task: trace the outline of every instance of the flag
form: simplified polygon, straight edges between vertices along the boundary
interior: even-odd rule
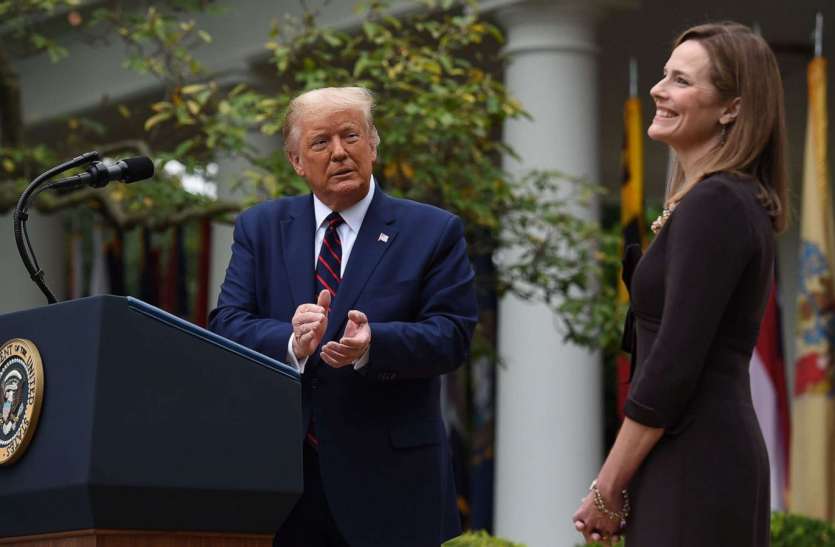
[[[639,244],[643,250],[645,244],[644,198],[643,181],[643,132],[640,100],[634,95],[626,100],[624,111],[624,140],[622,154],[621,219],[624,249],[630,244]],[[623,407],[627,396],[630,368],[630,357],[621,352],[617,357],[617,409],[619,417],[623,419]],[[629,296],[626,287],[619,277],[618,284],[618,302],[628,304]]]
[[[65,254],[66,258],[65,272],[66,276],[66,299],[70,300],[81,297],[81,290],[80,285],[83,274],[81,271],[83,261],[81,255],[81,239],[80,235],[77,231],[74,219],[66,220]]]
[[[808,66],[808,94],[809,100],[804,165],[799,274],[796,320],[796,358],[790,465],[790,510],[819,519],[835,519],[833,501],[835,458],[833,443],[835,424],[833,413],[833,342],[835,338],[835,298],[833,294],[833,261],[835,257],[835,235],[828,183],[827,145],[826,60],[816,56]]]
[[[89,275],[91,265],[90,256],[92,233],[88,224],[80,213],[70,217],[67,226],[67,280],[66,293],[69,300],[89,296]]]
[[[177,225],[171,231],[171,241],[163,286],[161,292],[160,307],[173,314],[183,318],[189,319],[189,308],[187,284],[187,252],[184,240],[184,229],[183,225]]]
[[[767,449],[770,463],[771,491],[771,510],[786,510],[785,496],[788,476],[789,425],[789,406],[781,339],[781,329],[776,284],[776,280],[772,286],[761,325],[757,342],[753,352],[750,364],[750,380],[753,403]]]
[[[122,296],[127,295],[124,267],[124,239],[122,231],[118,228],[114,230],[112,239],[105,245],[105,252],[108,274],[108,281],[111,294]]]
[[[139,293],[142,300],[152,305],[158,305],[160,298],[160,273],[159,269],[160,263],[160,251],[153,246],[151,231],[147,228],[142,228],[141,261],[141,268]]]
[[[198,266],[197,271],[197,288],[195,298],[195,303],[193,309],[193,322],[198,325],[206,327],[208,321],[211,259],[212,229],[211,220],[205,218],[200,221]]]
[[[92,265],[90,275],[90,282],[89,295],[102,295],[110,293],[110,289],[108,273],[107,260],[105,252],[105,245],[103,237],[103,226],[96,224],[92,230]]]
[[[495,461],[496,379],[497,361],[495,357],[495,350],[497,342],[497,313],[498,299],[495,288],[489,287],[485,284],[478,287],[477,292],[479,315],[479,327],[482,340],[493,352],[481,352],[480,356],[469,363],[470,400],[470,435],[469,440],[470,452],[468,500],[468,528],[475,530],[493,530],[495,498]],[[481,253],[473,258],[473,265],[478,277],[490,278],[496,275],[496,267],[489,254]]]

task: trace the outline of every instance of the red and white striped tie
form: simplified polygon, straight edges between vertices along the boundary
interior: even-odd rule
[[[332,300],[335,298],[341,279],[342,244],[337,231],[338,226],[345,222],[338,212],[333,212],[325,218],[326,228],[324,237],[316,265],[315,280],[316,291],[314,297],[314,302],[322,290],[329,290]]]

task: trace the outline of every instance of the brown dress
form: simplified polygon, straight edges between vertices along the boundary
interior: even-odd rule
[[[649,454],[631,482],[632,512],[626,532],[627,547],[761,547],[769,545],[769,461],[750,396],[749,364],[772,279],[775,239],[769,217],[757,198],[758,183],[722,172],[702,180],[683,198],[638,264],[631,281],[632,309],[635,315],[636,366],[624,414],[645,426],[665,428],[665,434]]]

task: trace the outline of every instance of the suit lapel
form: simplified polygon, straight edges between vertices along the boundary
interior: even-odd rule
[[[347,313],[355,303],[388,247],[393,244],[397,231],[391,200],[377,186],[374,196],[361,226],[352,250],[341,282],[330,312],[330,318],[324,341],[331,340],[342,333],[347,319]]]
[[[296,307],[304,303],[314,302],[314,259],[313,254],[315,233],[316,229],[312,194],[306,199],[300,199],[288,219],[281,221],[281,228],[282,254],[287,273],[291,292]]]

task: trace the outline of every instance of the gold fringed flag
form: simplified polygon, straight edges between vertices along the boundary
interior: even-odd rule
[[[626,100],[624,111],[624,141],[622,155],[621,218],[621,222],[623,233],[623,245],[638,244],[645,248],[644,193],[643,170],[643,132],[640,100],[633,96]],[[618,295],[620,302],[628,302],[628,294],[622,281],[620,281]]]
[[[833,346],[835,342],[835,297],[833,293],[833,260],[835,256],[835,234],[829,190],[827,149],[826,59],[816,56],[808,66],[808,93],[809,99],[804,164],[798,298],[797,302],[795,382],[790,463],[790,511],[822,519],[835,519],[834,493],[835,489],[835,453],[832,448],[835,437],[835,416],[833,412]]]
[[[643,250],[645,246],[643,162],[643,132],[640,100],[636,96],[632,96],[625,102],[624,115],[624,141],[622,155],[621,220],[624,250],[630,244],[639,244]],[[620,353],[617,359],[617,407],[619,416],[623,419],[623,407],[628,390],[630,364],[628,355]],[[618,302],[627,303],[629,298],[625,285],[619,278],[618,285]]]

